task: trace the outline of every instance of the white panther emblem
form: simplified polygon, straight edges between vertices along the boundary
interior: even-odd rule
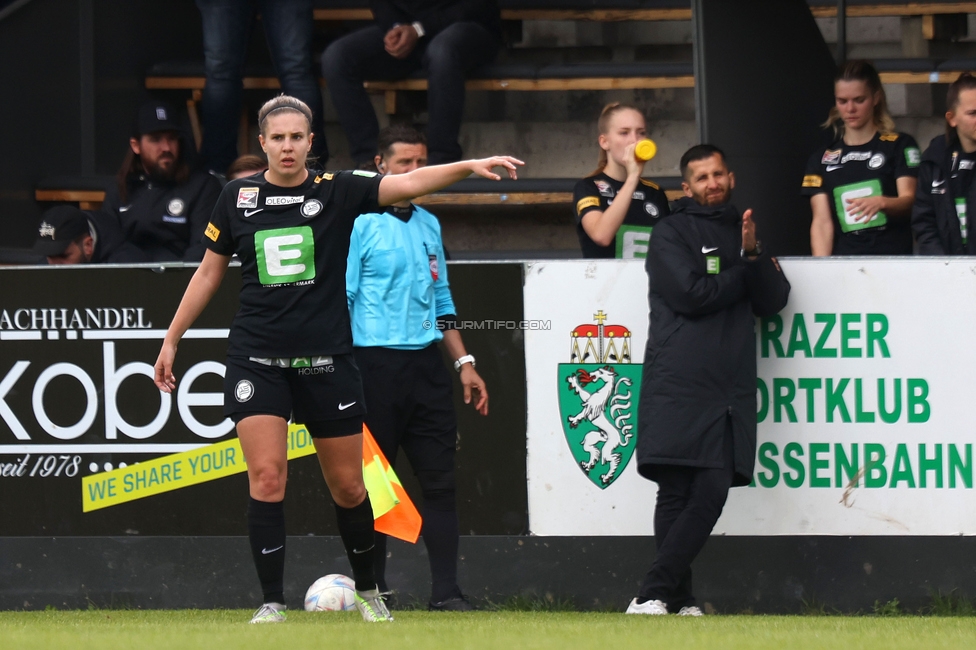
[[[628,445],[632,437],[630,420],[631,392],[625,388],[632,384],[628,377],[619,377],[612,367],[608,365],[591,372],[581,369],[566,378],[570,386],[581,399],[583,408],[577,415],[567,417],[571,427],[576,428],[584,419],[598,428],[585,434],[581,443],[584,450],[589,453],[589,459],[579,464],[586,473],[593,469],[598,461],[609,466],[608,471],[600,476],[601,482],[606,486],[612,481],[621,461],[621,454],[617,453],[617,449]],[[602,379],[603,385],[592,393],[585,390],[584,386]]]

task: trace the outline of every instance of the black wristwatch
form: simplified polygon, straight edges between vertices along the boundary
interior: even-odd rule
[[[740,253],[741,257],[753,257],[761,255],[763,251],[762,244],[761,240],[757,240],[755,247],[752,251],[746,251],[745,249],[741,249]]]

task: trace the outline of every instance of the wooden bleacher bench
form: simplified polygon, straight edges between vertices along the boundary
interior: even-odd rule
[[[500,0],[501,18],[508,21],[545,20],[593,21],[606,22],[633,21],[678,21],[692,19],[689,0],[633,0],[629,1],[573,0]],[[933,16],[943,14],[976,13],[976,2],[929,2],[907,1],[901,2],[869,0],[848,0],[846,10],[847,17],[922,16],[928,18],[929,26],[927,33],[932,34],[931,21]],[[372,15],[367,2],[355,0],[340,3],[331,0],[326,4],[323,0],[322,5],[314,9],[315,20],[348,21],[372,21]],[[837,13],[836,0],[808,0],[813,16],[820,18],[836,17]]]
[[[471,206],[553,204],[572,206],[573,190],[578,179],[572,178],[550,179],[522,179],[514,181],[509,179],[495,181],[479,178],[470,178],[461,181],[441,191],[422,198],[416,203],[428,206],[447,205],[464,205]],[[663,177],[652,179],[663,188],[671,201],[683,195],[681,191],[681,179],[677,177]]]
[[[500,0],[501,19],[509,21],[546,20],[621,21],[646,21],[691,20],[691,10],[689,0],[542,0]],[[370,21],[373,17],[367,1],[355,0],[340,3],[322,0],[314,10],[315,20],[350,21]]]
[[[976,2],[932,2],[906,1],[900,2],[869,0],[847,0],[846,15],[850,17],[871,17],[930,16],[944,14],[976,13]],[[807,0],[815,17],[835,17],[837,13],[836,0]]]
[[[524,64],[496,64],[487,66],[475,72],[466,82],[466,88],[471,91],[560,91],[583,90],[686,88],[694,87],[693,66],[691,62],[664,63],[585,63],[535,66]],[[393,81],[368,81],[364,84],[368,90],[383,93],[385,97],[385,109],[388,114],[396,113],[396,91],[422,91],[427,89],[427,82],[421,71],[407,78]]]
[[[64,202],[77,203],[82,210],[97,210],[104,200],[106,189],[115,182],[115,178],[111,176],[60,176],[45,178],[35,186],[35,200],[42,202]]]
[[[639,62],[635,63],[591,63],[548,65],[514,64],[492,64],[475,71],[466,83],[468,90],[583,90],[694,87],[692,62]],[[201,91],[205,86],[204,68],[202,62],[168,62],[152,66],[146,78],[145,85],[148,90],[180,90]],[[277,89],[281,86],[271,71],[248,70],[243,82],[244,89]],[[426,80],[420,74],[398,81],[366,81],[367,89],[387,89],[388,84],[397,85],[397,89],[410,90],[426,90]]]
[[[557,65],[493,64],[476,71],[466,83],[466,89],[476,91],[544,91],[687,88],[695,86],[691,61],[674,63],[570,64]],[[199,123],[196,110],[205,82],[203,63],[174,62],[158,64],[151,69],[144,82],[148,90],[189,90],[192,94],[187,106],[196,137]],[[396,91],[426,90],[428,81],[420,73],[398,81],[367,81],[364,85],[368,90],[384,94],[386,113],[396,113]],[[277,78],[271,74],[259,74],[249,71],[243,79],[245,89],[276,89],[280,87]]]
[[[940,59],[930,59],[876,59],[872,61],[878,71],[883,83],[918,84],[948,84],[956,80],[963,72],[976,70],[976,59],[962,58]]]
[[[466,84],[469,90],[492,91],[542,91],[685,88],[694,86],[691,64],[634,63],[630,64],[591,64],[536,66],[517,64],[488,66],[474,75]],[[689,0],[500,0],[503,18],[514,20],[550,19],[595,20],[685,20],[691,17]],[[196,107],[205,83],[202,63],[166,63],[154,67],[146,78],[146,87],[151,90],[178,89],[191,91],[192,97],[187,103],[195,136],[199,143],[199,123]],[[872,0],[850,0],[847,5],[847,16],[933,16],[937,14],[976,13],[976,2],[880,2]],[[955,78],[952,70],[939,70],[927,60],[918,63],[904,58],[901,66],[886,67],[882,79],[889,83],[945,83]],[[321,0],[322,6],[314,8],[316,18],[327,20],[370,20],[371,14],[367,0],[350,0],[340,3]],[[396,81],[368,81],[365,85],[369,90],[384,93],[386,113],[393,114],[396,110],[397,91],[426,90],[426,80],[418,76]],[[271,70],[264,74],[248,73],[244,79],[244,88],[272,90],[280,87]],[[836,0],[808,0],[814,15],[820,17],[836,16]]]
[[[592,63],[552,65],[498,64],[487,66],[476,72],[466,83],[467,89],[473,91],[559,91],[584,90],[687,88],[695,86],[691,62],[673,63]],[[885,83],[915,84],[952,83],[961,72],[974,69],[972,59],[955,58],[947,59],[875,59],[874,63]],[[199,123],[196,108],[205,84],[202,63],[167,63],[154,66],[146,78],[146,88],[150,90],[186,90],[192,92],[187,104],[195,134],[199,140]],[[392,81],[368,81],[364,84],[368,90],[384,94],[386,113],[396,113],[396,92],[401,91],[425,91],[428,85],[421,72],[404,79]],[[267,74],[249,73],[244,79],[244,89],[276,89],[280,87],[277,77]]]
[[[493,181],[479,178],[471,178],[459,182],[441,191],[420,199],[416,203],[431,206],[488,206],[553,204],[564,205],[568,208],[572,205],[573,189],[578,179],[569,178],[557,179],[529,179]],[[114,182],[114,177],[51,177],[39,182],[35,190],[35,200],[42,202],[77,202],[82,209],[97,210],[104,200],[105,189]],[[654,179],[666,192],[672,201],[682,195],[680,189],[681,179],[676,177],[664,177]]]

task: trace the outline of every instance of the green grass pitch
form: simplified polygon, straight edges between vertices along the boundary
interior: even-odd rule
[[[761,649],[852,648],[891,649],[973,648],[976,643],[976,617],[912,617],[716,616],[697,618],[633,616],[611,613],[518,612],[432,613],[413,611],[395,612],[396,622],[389,624],[365,624],[356,613],[290,613],[287,623],[256,626],[246,624],[252,612],[241,610],[147,611],[127,610],[93,610],[85,611],[0,612],[0,645],[4,650],[56,648],[114,650],[153,650],[160,648],[219,650],[225,648],[322,648],[385,650],[412,648],[428,650],[500,648],[506,650],[542,648],[644,648]]]

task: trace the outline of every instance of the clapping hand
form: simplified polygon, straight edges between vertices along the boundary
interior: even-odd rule
[[[742,216],[742,250],[748,252],[755,250],[757,241],[756,236],[756,225],[752,218],[752,209],[747,209]]]

